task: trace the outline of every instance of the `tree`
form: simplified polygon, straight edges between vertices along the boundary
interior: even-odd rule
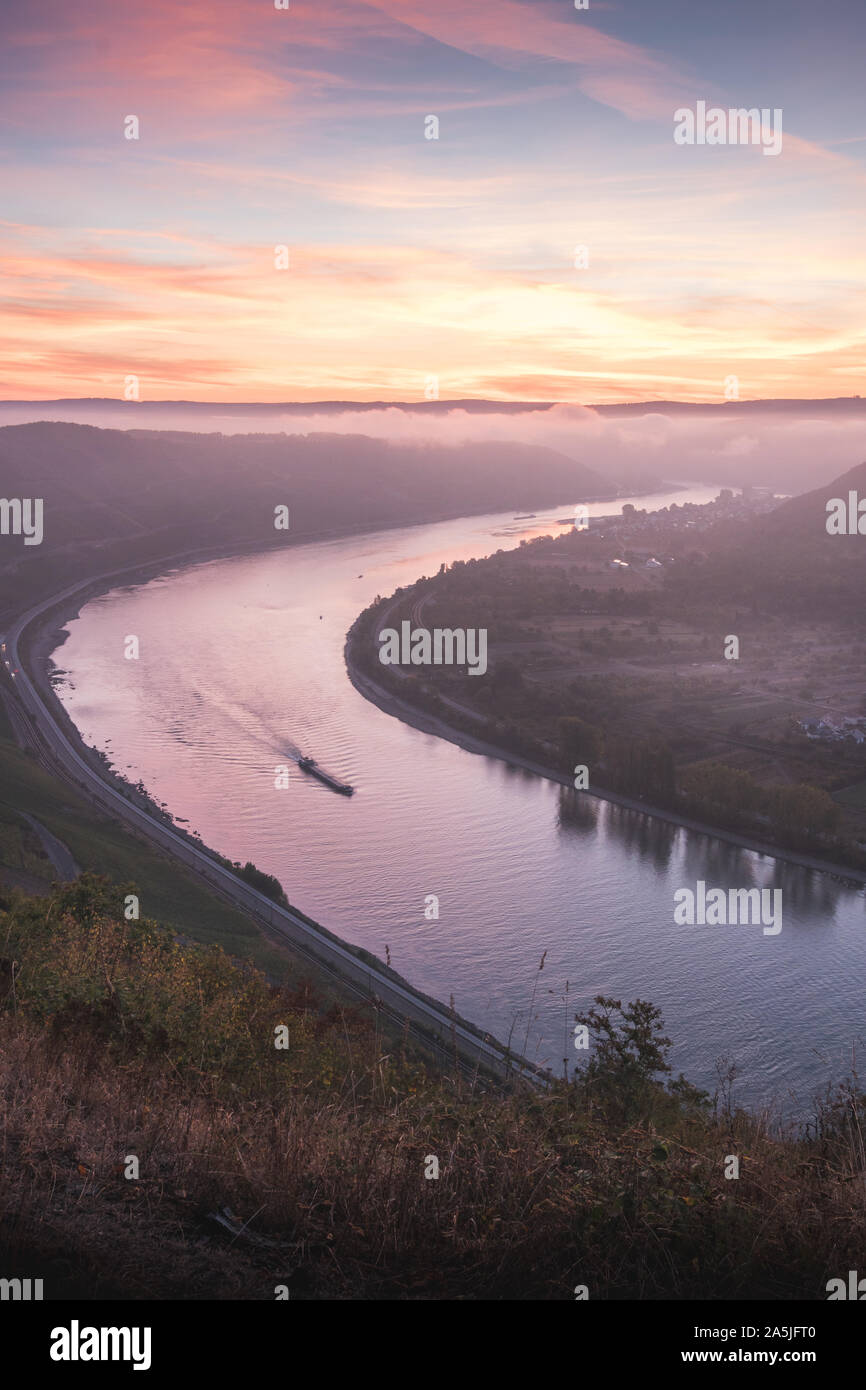
[[[600,728],[577,717],[566,717],[558,719],[558,737],[563,756],[569,768],[577,764],[591,765],[600,759],[604,743],[603,734]]]
[[[663,1024],[660,1010],[647,1001],[636,1000],[623,1010],[621,1000],[596,995],[594,1002],[599,1008],[592,1007],[586,1014],[575,1014],[576,1021],[587,1026],[594,1045],[594,1052],[587,1066],[587,1072],[596,1075],[605,1074],[621,1081],[630,1078],[649,1080],[671,1071],[667,1055],[672,1044],[662,1031]]]
[[[522,689],[524,685],[524,679],[520,668],[507,658],[496,663],[492,674],[494,686],[498,689]]]

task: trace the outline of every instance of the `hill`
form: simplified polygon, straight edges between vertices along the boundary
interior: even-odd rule
[[[578,1285],[593,1299],[825,1299],[827,1281],[857,1267],[862,1249],[863,1125],[866,1100],[855,1083],[840,1087],[819,1109],[820,1136],[774,1133],[767,1122],[737,1111],[726,1080],[713,1102],[669,1073],[662,1021],[650,1004],[600,999],[581,1019],[593,1044],[589,1059],[543,1094],[512,1088],[484,1090],[474,1080],[436,1074],[350,1008],[317,1009],[309,993],[278,989],[219,951],[180,944],[156,923],[117,920],[112,885],[90,878],[42,900],[6,894],[0,902],[0,1096],[0,1248],[5,1272],[46,1278],[46,1297],[273,1300],[280,1286],[294,1299],[574,1299]],[[731,1155],[738,1161],[738,1181],[729,1181]]]
[[[742,843],[780,849],[860,871],[866,869],[866,651],[861,601],[866,577],[866,536],[828,535],[826,500],[866,492],[866,464],[807,495],[776,505],[769,498],[739,499],[727,494],[704,507],[675,505],[654,514],[636,510],[478,561],[460,564],[385,601],[390,628],[422,608],[428,628],[486,629],[488,670],[482,680],[449,665],[403,671],[378,661],[379,611],[369,609],[353,628],[349,662],[392,701],[397,698],[462,736],[470,736],[539,765],[570,784],[575,765],[585,765],[591,789],[620,795],[740,837]]]
[[[474,512],[514,510],[604,495],[605,485],[592,471],[551,449],[521,444],[468,444],[452,447],[387,443],[361,435],[203,435],[177,431],[109,430],[63,423],[43,423],[0,428],[0,491],[5,498],[44,498],[43,543],[27,546],[23,536],[0,536],[0,579],[3,614],[8,617],[34,600],[79,579],[128,564],[152,562],[192,548],[273,545],[314,536],[416,523]],[[289,507],[289,530],[275,531],[274,508]]]

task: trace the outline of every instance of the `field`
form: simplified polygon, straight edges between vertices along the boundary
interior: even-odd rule
[[[599,731],[604,751],[641,739],[667,748],[673,760],[677,786],[693,797],[696,781],[715,776],[708,764],[748,776],[772,801],[806,786],[831,799],[837,809],[820,822],[851,848],[852,863],[860,863],[866,848],[866,746],[848,738],[808,738],[802,722],[858,720],[866,715],[866,644],[845,620],[845,607],[829,598],[824,612],[816,614],[816,604],[794,602],[783,612],[741,587],[735,599],[718,582],[710,589],[676,582],[693,542],[671,534],[658,549],[666,558],[660,568],[647,568],[643,552],[631,553],[620,537],[571,532],[553,540],[539,540],[421,582],[404,602],[417,626],[487,628],[489,679],[472,679],[456,668],[440,667],[403,677],[403,686],[421,703],[440,700],[442,717],[468,729],[484,718],[489,738],[560,769],[561,719],[576,718]],[[753,804],[756,831],[778,816]],[[719,558],[701,533],[706,569]],[[630,561],[626,568],[612,564],[625,551]],[[652,803],[652,786],[639,794]],[[821,816],[820,799],[808,811]],[[395,606],[391,622],[405,616]],[[722,559],[736,570],[728,550]],[[732,829],[730,808],[723,823]]]

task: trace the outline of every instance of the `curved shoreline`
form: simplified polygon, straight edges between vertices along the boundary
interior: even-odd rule
[[[85,744],[54,690],[50,676],[59,668],[53,657],[61,647],[65,627],[77,616],[84,604],[115,589],[169,575],[175,568],[273,551],[282,547],[248,541],[234,545],[194,549],[86,579],[57,595],[56,600],[33,624],[28,644],[32,672],[43,693],[60,713],[68,735],[72,732],[92,768],[99,755]],[[352,646],[358,617],[348,632],[343,652],[348,679],[364,698],[403,723],[479,755],[491,757],[574,791],[569,778],[550,768],[452,726],[438,716],[418,709],[366,676],[352,659]],[[855,887],[866,887],[866,872],[779,847],[612,791],[587,788],[585,794],[756,854],[824,874]],[[333,531],[296,540],[297,546],[339,538]]]
[[[191,869],[210,889],[226,897],[262,927],[275,929],[286,943],[338,978],[349,990],[413,1033],[423,1046],[477,1077],[480,1068],[506,1080],[517,1078],[542,1088],[549,1084],[550,1074],[434,997],[423,992],[367,950],[343,939],[290,903],[285,906],[270,899],[239,878],[218,853],[189,833],[148,796],[140,795],[126,777],[106,765],[96,750],[86,744],[52,687],[46,647],[62,629],[67,613],[79,610],[94,579],[63,591],[17,617],[8,635],[21,678],[16,700],[26,715],[33,716],[23,692],[29,690],[42,717],[46,716],[54,734],[53,761],[61,774],[88,796],[87,778],[99,788],[95,803],[121,823],[126,823]],[[78,768],[67,766],[56,745],[62,746]],[[38,737],[46,747],[50,744],[44,726]]]
[[[170,809],[134,785],[95,748],[87,744],[53,687],[52,675],[63,669],[54,658],[68,635],[66,629],[86,604],[117,589],[136,587],[190,566],[282,550],[286,544],[247,539],[214,547],[199,547],[81,578],[50,595],[45,595],[3,624],[12,655],[16,657],[24,689],[29,684],[40,710],[80,768],[100,788],[96,798],[53,750],[53,774],[69,780],[119,822],[130,822],[159,848],[173,852],[166,838],[182,844],[184,852],[174,855],[266,929],[274,926],[275,913],[283,918],[282,939],[342,980],[343,984],[417,1035],[421,1043],[476,1075],[479,1069],[546,1087],[550,1074],[490,1033],[414,985],[368,951],[344,939],[291,904],[284,908],[268,899],[226,869],[219,853],[174,821]],[[291,547],[331,541],[455,519],[448,515],[423,522],[398,522],[371,532],[362,527],[303,536],[288,542]],[[38,741],[47,746],[45,731],[38,731],[20,687],[15,701],[33,725]],[[190,854],[208,862],[204,873],[188,861]],[[334,954],[343,957],[342,966],[327,962]],[[213,872],[232,881],[218,886]],[[312,951],[304,938],[315,938]]]
[[[418,709],[392,692],[379,685],[353,661],[352,650],[356,624],[352,625],[343,651],[348,678],[361,695],[386,713],[421,731],[443,739],[469,752],[496,759],[574,791],[571,780],[565,775],[450,725],[438,716]],[[760,841],[633,798],[605,790],[587,788],[581,793],[671,824],[679,828],[730,844],[758,855],[783,861],[804,869],[820,872],[856,887],[866,886],[866,871],[853,869]]]

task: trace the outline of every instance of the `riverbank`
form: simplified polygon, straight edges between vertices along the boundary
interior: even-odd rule
[[[242,910],[263,936],[296,953],[366,1007],[372,1007],[393,1042],[410,1037],[425,1058],[433,1057],[447,1069],[463,1070],[475,1078],[524,1079],[534,1086],[547,1086],[549,1079],[544,1069],[527,1060],[432,995],[424,993],[370,951],[335,934],[284,899],[280,903],[264,897],[243,880],[239,863],[232,863],[174,821],[166,806],[151,799],[141,784],[135,787],[111,766],[103,755],[85,743],[51,686],[54,664],[48,652],[62,630],[56,625],[71,603],[81,607],[82,595],[77,589],[45,604],[45,612],[19,618],[10,638],[10,653],[20,661],[15,691],[33,727],[29,731],[35,747],[50,750],[59,771],[120,823],[133,828],[177,859],[210,888]],[[239,955],[235,942],[220,943],[231,956]],[[34,629],[32,646],[25,638],[31,623]],[[194,929],[189,933],[193,940],[201,940],[201,933]],[[89,782],[99,787],[95,798]],[[27,658],[18,649],[19,640]]]
[[[188,551],[140,566],[95,577],[49,608],[44,617],[31,624],[26,645],[29,667],[43,699],[47,700],[56,719],[95,772],[105,774],[108,769],[105,758],[84,743],[53,688],[53,677],[63,668],[54,658],[65,640],[67,626],[92,599],[129,583],[138,585],[192,565],[284,549],[271,543],[249,542],[236,547]],[[572,780],[559,772],[450,725],[439,716],[420,710],[371,679],[352,659],[352,625],[345,646],[346,671],[352,684],[371,703],[402,722],[473,753],[493,758],[572,790]],[[581,793],[738,848],[828,876],[844,884],[866,887],[866,873],[728,830],[660,806],[603,789],[589,788]],[[112,769],[111,776],[121,782],[150,814],[158,813],[181,834],[186,833],[172,821],[165,808],[135,790],[123,776]],[[344,537],[330,532],[319,537],[289,542],[294,547]],[[368,534],[362,530],[348,534]]]
[[[542,1064],[560,1069],[572,1000],[583,1006],[595,992],[659,1003],[678,1042],[677,1069],[712,1091],[715,1060],[734,1044],[741,1077],[739,1097],[756,1108],[793,1093],[801,1114],[826,1070],[836,1076],[863,1024],[855,977],[862,943],[862,886],[853,891],[824,874],[751,854],[646,814],[554,794],[543,774],[557,767],[555,752],[516,747],[516,752],[548,766],[514,770],[497,757],[469,758],[437,728],[428,737],[383,713],[346,678],[345,633],[377,594],[406,593],[421,575],[503,544],[518,547],[520,533],[500,542],[498,516],[320,546],[301,546],[283,555],[193,567],[142,589],[121,590],[84,608],[67,645],[54,655],[78,690],[55,678],[54,690],[87,739],[147,788],[210,844],[275,875],[316,920],[395,966],[404,978],[471,1019]],[[786,930],[768,946],[763,934],[677,931],[670,915],[673,892],[696,878],[727,884],[785,883]],[[344,800],[292,769],[285,794],[267,796],[272,768],[311,750],[358,791]],[[177,662],[147,644],[145,668],[115,661],[117,632],[167,632]],[[492,729],[431,705],[430,710],[482,742],[509,742]],[[772,1040],[788,1037],[800,1018],[802,1044],[780,1048]],[[538,963],[548,953],[530,1017]],[[813,1060],[816,1045],[830,1059],[825,1067]],[[766,1019],[759,1035],[749,1030],[755,1016]],[[828,991],[839,1003],[828,1016]]]
[[[567,776],[464,731],[455,728],[439,717],[417,708],[372,680],[353,659],[352,649],[354,625],[347,637],[345,652],[347,674],[353,685],[364,697],[388,714],[421,731],[446,740],[467,751],[496,759],[572,790],[574,785]],[[848,868],[735,833],[658,806],[606,790],[589,788],[574,795],[590,796],[757,854],[823,873],[846,884],[866,887],[866,872]]]
[[[55,717],[95,771],[106,771],[105,762],[96,751],[85,744],[53,689],[53,678],[63,667],[55,659],[67,636],[66,627],[77,618],[85,603],[122,585],[114,582],[124,573],[137,575],[136,584],[167,574],[176,568],[270,550],[274,547],[257,545],[247,549],[203,557],[194,552],[172,557],[168,569],[156,564],[91,580],[78,592],[52,607],[43,619],[34,621],[27,639],[28,665],[42,697],[48,701]],[[364,697],[386,713],[419,730],[445,740],[469,752],[496,759],[572,790],[572,780],[555,770],[449,725],[444,719],[418,709],[366,676],[351,657],[352,629],[345,646],[346,670],[351,683]],[[866,873],[773,845],[643,801],[606,790],[588,788],[581,794],[593,797],[731,845],[810,870],[818,871],[845,883],[866,887]],[[156,804],[141,796],[152,814]],[[113,774],[134,792],[134,788],[118,773]]]

